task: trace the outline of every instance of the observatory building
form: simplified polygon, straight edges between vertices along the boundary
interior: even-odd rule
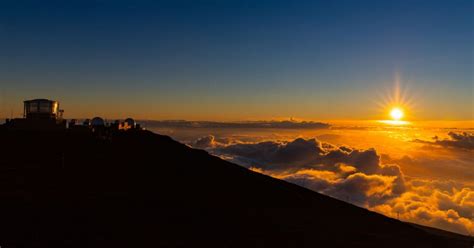
[[[51,100],[45,99],[36,99],[24,101],[24,118],[28,119],[32,119],[53,120],[62,119],[63,111],[59,109],[59,102]]]
[[[63,118],[63,110],[59,109],[59,102],[57,101],[45,99],[35,99],[24,101],[24,105],[23,118],[17,118],[10,120],[6,120],[6,125],[11,128],[20,129],[60,129],[66,127],[66,122]]]
[[[91,131],[100,136],[105,136],[118,131],[137,130],[141,129],[140,125],[132,118],[128,118],[123,122],[118,120],[113,123],[107,123],[102,117],[95,117],[91,120],[86,118],[81,125],[78,125],[78,121],[75,119],[71,119],[68,124],[63,117],[64,111],[59,108],[59,102],[57,101],[46,99],[34,99],[24,101],[23,118],[6,119],[5,126],[7,128],[25,130],[69,130],[73,132],[87,132]]]

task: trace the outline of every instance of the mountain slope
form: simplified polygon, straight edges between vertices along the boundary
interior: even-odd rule
[[[79,133],[68,131],[51,132],[13,131],[0,128],[1,150],[0,205],[0,245],[7,247],[246,247],[445,247],[471,247],[474,242],[472,238],[459,235],[440,235],[366,210],[311,191],[289,183],[256,173],[208,154],[204,151],[192,149],[169,138],[144,131],[118,132],[105,138],[97,137],[87,132]]]

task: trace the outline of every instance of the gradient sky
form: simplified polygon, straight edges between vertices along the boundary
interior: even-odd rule
[[[22,100],[32,98],[48,98],[60,100],[67,118],[91,117],[97,115],[109,118],[129,117],[153,119],[248,120],[292,117],[315,120],[342,119],[368,119],[383,118],[385,111],[376,104],[384,101],[391,92],[396,77],[400,76],[402,89],[407,89],[407,96],[413,99],[412,119],[427,120],[474,120],[473,51],[473,4],[471,0],[459,1],[168,1],[0,1],[0,117],[21,114]]]

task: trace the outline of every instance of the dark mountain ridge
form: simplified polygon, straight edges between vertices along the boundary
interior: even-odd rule
[[[112,133],[106,136],[99,136],[89,132],[74,132],[70,130],[48,131],[32,131],[10,130],[0,127],[1,152],[0,175],[0,246],[5,247],[355,247],[472,247],[474,239],[456,234],[442,235],[419,226],[401,222],[280,180],[256,173],[208,154],[204,151],[190,148],[167,137],[140,130]]]

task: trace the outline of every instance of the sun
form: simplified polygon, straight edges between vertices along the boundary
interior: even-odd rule
[[[381,100],[376,102],[379,107],[379,114],[378,118],[381,118],[380,121],[391,125],[402,125],[411,124],[406,120],[413,118],[414,111],[416,111],[416,102],[420,97],[415,97],[412,92],[406,84],[402,88],[402,81],[398,73],[396,73],[393,83],[394,84],[393,89],[389,89],[386,94],[381,96]]]
[[[398,121],[402,119],[404,115],[404,113],[402,109],[397,107],[393,108],[392,108],[390,112],[390,116],[391,116],[393,120]]]

